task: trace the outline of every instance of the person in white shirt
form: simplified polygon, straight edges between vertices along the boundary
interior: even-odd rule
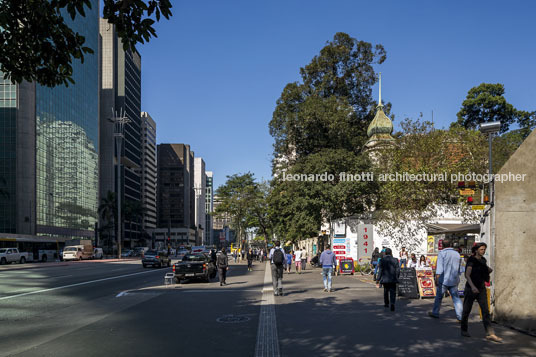
[[[295,268],[297,273],[300,274],[301,272],[301,260],[302,252],[299,248],[294,252],[295,264]]]
[[[418,264],[417,260],[416,255],[412,253],[411,256],[411,258],[408,264],[408,268],[416,268]]]

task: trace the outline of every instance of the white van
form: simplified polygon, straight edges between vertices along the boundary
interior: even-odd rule
[[[92,251],[87,252],[89,251],[82,245],[75,245],[71,246],[68,246],[64,248],[63,253],[63,259],[64,261],[69,260],[74,260],[91,259],[93,255]]]

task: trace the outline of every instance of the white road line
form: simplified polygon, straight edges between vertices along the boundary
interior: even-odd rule
[[[157,272],[160,270],[154,270],[150,271],[147,271],[129,274],[118,276],[113,277],[105,278],[89,281],[78,283],[63,286],[52,288],[35,291],[31,292],[8,296],[0,298],[0,301],[14,298],[19,297],[52,291],[78,286],[90,284],[98,282],[117,279],[121,278],[150,273]]]
[[[267,261],[265,271],[264,284],[262,300],[259,319],[257,338],[255,350],[255,357],[279,357],[280,355],[279,344],[277,330],[277,324],[275,310],[275,303],[272,284],[270,263]]]
[[[189,290],[187,289],[179,290],[183,293],[216,293],[237,292],[241,292],[239,293],[246,292],[261,292],[261,290],[257,289],[227,289],[223,288],[221,289],[214,290],[208,289],[199,289],[195,290],[193,289]]]

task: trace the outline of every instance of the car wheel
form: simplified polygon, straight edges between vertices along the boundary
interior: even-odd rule
[[[24,264],[26,261],[25,257],[21,257],[20,260],[20,264]]]
[[[162,268],[162,264],[160,261],[157,266],[158,268]]]
[[[47,255],[46,254],[42,256],[42,262],[47,262]]]
[[[174,280],[176,284],[180,284],[180,278],[179,280],[176,276],[174,279]]]
[[[147,265],[146,264],[142,264],[143,266],[143,268],[147,268]]]
[[[7,262],[6,258],[1,258],[0,263],[2,265],[6,264]]]
[[[171,268],[171,261],[169,260],[167,264],[168,269],[170,266]]]

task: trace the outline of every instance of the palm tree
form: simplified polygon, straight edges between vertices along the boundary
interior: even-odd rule
[[[106,196],[101,199],[101,203],[98,208],[99,215],[103,220],[106,224],[100,229],[107,232],[107,239],[109,244],[111,245],[111,232],[115,230],[115,226],[117,211],[117,205],[116,196],[114,192],[108,191]]]
[[[124,200],[123,210],[124,214],[122,218],[126,222],[132,223],[136,223],[141,229],[141,221],[145,210],[141,201],[129,200]],[[140,231],[140,229],[136,229],[136,231]]]

